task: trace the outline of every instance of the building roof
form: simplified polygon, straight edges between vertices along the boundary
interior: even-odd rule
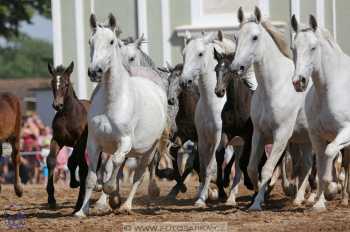
[[[23,99],[23,98],[32,96],[32,91],[34,91],[37,89],[45,89],[50,88],[50,79],[48,78],[27,78],[23,79],[0,79],[0,92],[10,92],[14,94],[15,94]]]

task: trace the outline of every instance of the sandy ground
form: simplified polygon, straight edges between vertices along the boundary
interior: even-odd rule
[[[175,182],[158,181],[161,188],[161,196],[151,199],[146,195],[146,180],[142,185],[134,201],[134,209],[132,214],[116,214],[111,211],[99,211],[92,209],[89,218],[80,219],[72,216],[73,208],[77,194],[77,189],[72,190],[61,185],[56,186],[56,197],[58,205],[58,210],[49,210],[46,203],[47,197],[44,186],[26,185],[23,198],[16,198],[12,186],[2,186],[2,191],[0,195],[1,215],[0,231],[9,231],[9,214],[18,216],[16,223],[23,223],[22,231],[122,231],[121,223],[126,222],[158,222],[162,221],[171,222],[228,222],[228,231],[346,231],[350,231],[350,209],[342,207],[338,199],[328,203],[328,210],[324,212],[315,212],[306,207],[292,207],[290,199],[283,196],[279,184],[272,193],[271,198],[266,204],[263,212],[247,212],[246,207],[250,199],[249,193],[242,186],[238,200],[239,207],[232,208],[215,202],[209,203],[207,209],[199,209],[193,206],[197,183],[194,179],[187,180],[188,191],[184,194],[179,194],[178,199],[172,201],[165,196]],[[122,197],[126,197],[129,186],[122,186]],[[94,201],[99,197],[99,193],[94,193],[93,197]]]

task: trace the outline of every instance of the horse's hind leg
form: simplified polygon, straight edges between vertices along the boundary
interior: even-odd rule
[[[152,162],[156,148],[156,143],[145,153],[144,153],[142,157],[138,167],[135,172],[132,188],[126,200],[121,206],[119,210],[121,212],[125,211],[129,212],[132,208],[132,202],[137,190],[143,179],[147,166],[151,164],[149,163]]]
[[[19,141],[19,135],[16,135],[16,136],[10,139],[10,141],[12,148],[12,153],[11,153],[13,165],[15,169],[15,181],[14,186],[15,192],[18,197],[21,197],[23,193],[23,189],[19,173],[20,163],[21,165],[21,159],[19,151],[20,142]]]
[[[56,206],[56,201],[54,195],[54,185],[53,181],[54,169],[56,165],[56,158],[58,153],[61,148],[58,144],[55,139],[52,139],[50,145],[50,152],[47,158],[48,174],[47,188],[48,198],[48,204],[50,208],[55,208]]]
[[[150,179],[149,178],[148,192],[149,196],[154,197],[158,197],[160,194],[160,190],[157,184],[155,172],[158,165],[157,159],[159,158],[159,152],[158,155],[157,153],[151,163],[152,164],[147,167],[149,167]]]
[[[350,175],[350,153],[349,149],[344,149],[343,155],[342,166],[344,167],[345,173],[345,179],[344,184],[342,190],[342,205],[347,206],[348,206],[349,197],[350,191],[349,179]]]

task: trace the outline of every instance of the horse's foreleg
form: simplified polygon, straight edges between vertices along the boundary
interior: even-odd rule
[[[255,198],[253,203],[250,207],[249,210],[261,210],[261,204],[264,202],[265,194],[268,182],[271,178],[274,170],[284,151],[287,145],[289,137],[288,134],[282,133],[278,133],[278,131],[276,132],[274,136],[274,141],[273,141],[271,153],[262,169],[261,176],[261,182],[259,186],[259,191]]]
[[[241,152],[235,152],[234,156],[235,161],[234,162],[235,174],[233,178],[233,182],[232,184],[230,193],[228,198],[225,204],[227,205],[236,206],[236,196],[238,193],[240,180],[241,178],[241,171],[239,167],[239,162],[241,154],[242,156]]]
[[[201,172],[200,176],[202,176],[202,181],[201,185],[199,189],[199,195],[197,200],[194,205],[201,207],[205,207],[208,196],[209,187],[212,176],[215,175],[215,171],[216,161],[215,153],[219,145],[221,136],[221,133],[217,133],[215,140],[217,140],[213,143],[209,145],[207,140],[206,142],[202,136],[198,136],[199,140],[198,148],[199,150],[200,168],[200,172]]]
[[[249,162],[247,169],[248,174],[254,188],[254,191],[257,192],[258,190],[258,184],[259,176],[258,167],[261,159],[264,154],[264,143],[263,138],[261,132],[255,129],[253,133],[252,142],[251,152]]]
[[[113,168],[111,176],[108,181],[106,181],[103,185],[103,191],[108,194],[111,194],[116,191],[116,180],[119,170],[123,164],[125,160],[126,155],[130,152],[132,146],[131,142],[131,138],[128,136],[126,136],[121,138],[120,143],[118,149],[112,156]]]
[[[50,145],[50,152],[47,158],[48,176],[47,186],[48,200],[48,204],[50,208],[55,208],[56,206],[56,201],[54,195],[54,184],[53,180],[54,170],[56,165],[56,161],[57,155],[61,148],[55,139],[52,139]]]
[[[99,157],[101,153],[101,150],[90,136],[88,138],[88,144],[87,148],[89,160],[88,171],[85,184],[85,190],[84,199],[81,207],[79,211],[75,213],[75,216],[80,217],[85,217],[89,210],[89,201],[91,197],[93,189],[95,186],[97,182],[97,176],[96,174],[98,162]]]
[[[23,189],[19,173],[20,163],[21,165],[21,159],[19,151],[19,146],[20,146],[19,142],[19,138],[17,136],[12,139],[11,138],[12,153],[11,153],[13,165],[15,169],[15,181],[14,186],[15,192],[18,197],[21,197],[23,193]]]
[[[73,149],[73,150],[68,160],[67,164],[70,174],[70,186],[71,188],[75,188],[79,187],[80,183],[79,182],[76,178],[75,172],[77,167],[78,167],[79,163],[79,156],[80,151],[78,147],[76,147],[80,145],[78,143]]]

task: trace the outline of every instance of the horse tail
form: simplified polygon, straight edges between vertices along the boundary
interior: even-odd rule
[[[164,162],[168,163],[173,159],[171,155],[170,154],[169,148],[170,134],[170,129],[171,128],[167,127],[163,130],[163,132],[159,140],[158,147],[159,156],[161,156],[158,158]]]

